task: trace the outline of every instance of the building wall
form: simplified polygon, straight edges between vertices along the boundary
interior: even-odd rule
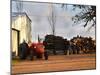
[[[15,52],[16,56],[18,53],[17,49],[18,51],[18,41],[17,43],[18,37],[18,32],[14,30],[12,30],[12,52]]]
[[[19,41],[20,39],[19,43],[22,43],[24,39],[27,43],[32,40],[31,29],[31,20],[25,15],[19,15],[21,16],[17,16],[13,21],[12,19],[12,28],[17,29],[15,30],[19,30],[20,34],[19,37]],[[18,51],[18,50],[19,49],[15,47],[17,46],[17,44],[15,39],[12,39],[12,44],[13,42],[12,49],[13,51]],[[12,32],[13,36],[12,34],[12,37],[16,37],[14,36],[16,33],[17,32]],[[16,55],[18,55],[18,52],[16,52]],[[16,49],[17,49],[17,50],[14,50]]]

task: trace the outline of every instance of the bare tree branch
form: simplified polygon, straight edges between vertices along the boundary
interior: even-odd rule
[[[48,19],[48,21],[50,25],[52,30],[52,34],[55,35],[55,31],[56,19],[56,15],[54,9],[53,11],[53,6],[50,14],[51,15],[47,17]]]

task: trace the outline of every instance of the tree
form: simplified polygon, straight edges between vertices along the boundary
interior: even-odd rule
[[[56,16],[55,11],[52,4],[50,5],[51,11],[48,17],[47,16],[48,20],[49,24],[50,24],[53,36],[55,36],[55,30],[56,20]],[[55,56],[56,55],[56,51],[54,46],[53,52]],[[55,46],[55,41],[53,37],[53,43]]]
[[[12,0],[16,2],[16,8],[18,13],[24,12],[23,11],[23,2],[22,1]]]
[[[75,11],[76,8],[78,8],[82,10],[77,14],[75,16],[74,15],[72,19],[74,22],[76,24],[80,22],[84,22],[84,25],[82,26],[86,27],[90,21],[91,23],[91,25],[89,29],[92,29],[90,28],[96,25],[96,6],[82,5],[73,5],[73,10]],[[67,5],[63,4],[62,5],[63,8],[67,7]]]
[[[56,20],[56,16],[55,12],[53,8],[53,5],[51,5],[51,11],[48,17],[47,16],[48,20],[48,21],[50,25],[52,30],[52,34],[55,35],[55,30]]]

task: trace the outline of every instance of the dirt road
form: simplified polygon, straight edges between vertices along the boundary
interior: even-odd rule
[[[96,61],[95,54],[86,54],[82,55],[72,55],[66,56],[68,55],[63,55],[49,56],[49,60],[43,60],[45,59],[38,60],[28,61],[30,60],[20,61],[13,64],[12,65],[12,74],[26,73],[30,73],[45,72],[60,71],[69,71],[78,70],[91,69],[95,69],[96,67]]]

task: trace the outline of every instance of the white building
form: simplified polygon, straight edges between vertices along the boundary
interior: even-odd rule
[[[12,13],[12,27],[11,25],[12,31],[12,52],[15,52],[16,56],[18,55],[18,45],[23,42],[24,39],[28,44],[29,40],[30,42],[32,38],[31,31],[31,21],[27,14],[25,13]]]

